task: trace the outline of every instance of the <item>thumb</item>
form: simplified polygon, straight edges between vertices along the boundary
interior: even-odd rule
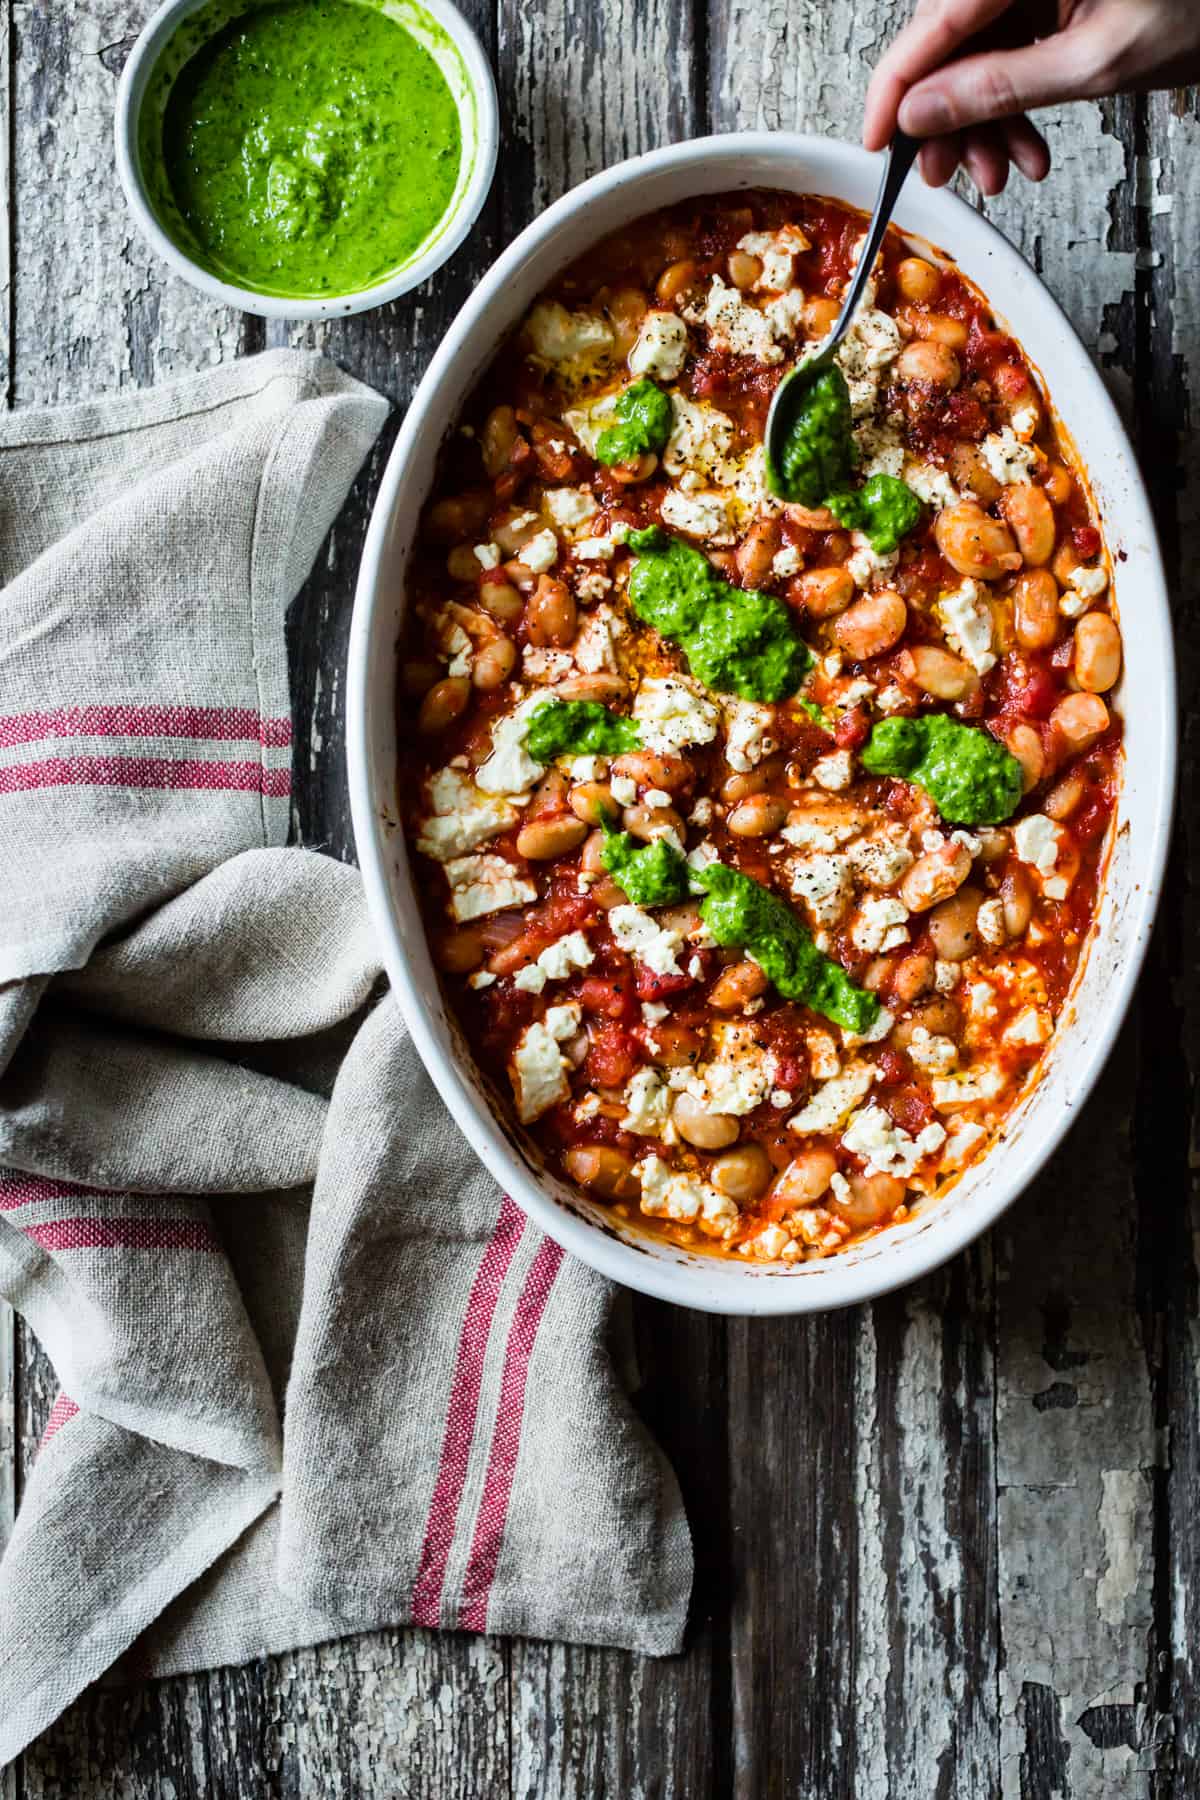
[[[977,54],[947,64],[912,87],[899,107],[899,125],[916,138],[940,135],[981,123],[998,120],[1062,101],[1084,98],[1105,90],[1095,81],[1102,64],[1103,44],[1094,44],[1090,30],[1067,31],[1018,49]]]

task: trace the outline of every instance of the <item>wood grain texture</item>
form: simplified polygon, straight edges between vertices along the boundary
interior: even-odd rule
[[[1185,818],[1171,899],[1137,1012],[1095,1100],[1049,1171],[991,1239],[918,1287],[858,1311],[806,1322],[721,1321],[636,1302],[643,1413],[680,1472],[696,1538],[698,1574],[686,1655],[665,1664],[594,1650],[389,1631],[140,1690],[86,1694],[23,1760],[2,1800],[350,1797],[746,1800],[987,1800],[1200,1795],[1199,1339],[1196,1211],[1186,1211],[1188,1088],[1179,1045],[1185,1006],[1192,1070],[1197,1060],[1194,914],[1183,853],[1195,855],[1194,826]],[[434,283],[381,312],[306,331],[222,314],[163,271],[117,209],[89,207],[88,194],[111,191],[110,112],[117,71],[147,4],[0,2],[0,32],[12,25],[14,266],[10,390],[16,404],[52,403],[282,342],[314,342],[403,407],[443,329],[500,244],[565,188],[626,153],[710,128],[805,128],[851,136],[872,61],[897,20],[891,0],[498,0],[469,8],[498,69],[505,135],[496,185],[476,232]],[[1188,406],[1200,355],[1200,131],[1193,96],[1050,115],[1056,172],[1043,190],[1018,188],[988,210],[1041,271],[1104,368],[1150,468],[1167,555],[1190,601],[1200,544],[1200,480]],[[346,858],[352,853],[341,756],[344,652],[358,553],[390,433],[361,477],[288,621],[297,748],[296,835]],[[56,1386],[33,1342],[23,1335],[10,1415],[18,1453],[3,1464],[16,1496]],[[1195,604],[1181,606],[1186,698],[1194,718],[1200,632]]]

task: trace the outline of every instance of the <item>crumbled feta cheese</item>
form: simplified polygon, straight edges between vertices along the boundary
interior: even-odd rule
[[[561,1041],[572,1036],[578,1030],[581,1014],[578,1004],[571,1003],[548,1009],[543,1021],[535,1021],[525,1028],[516,1046],[510,1071],[520,1120],[525,1124],[531,1123],[569,1094],[566,1062],[560,1048]]]
[[[777,1224],[769,1224],[738,1246],[739,1254],[765,1261],[778,1261],[790,1248],[794,1248],[794,1241],[783,1227]]]
[[[634,377],[649,377],[661,381],[673,381],[682,372],[688,352],[688,335],[685,323],[673,311],[654,309],[647,313],[628,357],[628,366]]]
[[[687,860],[690,867],[699,871],[720,860],[719,853],[714,843],[709,839],[705,839],[688,853]]]
[[[805,307],[805,296],[799,288],[793,288],[767,302],[763,310],[770,324],[773,337],[779,342],[785,342],[795,337],[802,325]]]
[[[799,573],[803,566],[803,558],[800,552],[795,546],[787,545],[775,553],[772,562],[772,575],[779,579],[787,579]]]
[[[469,976],[467,985],[474,990],[479,991],[487,988],[495,984],[498,978],[494,973],[486,970],[477,970]]]
[[[789,1128],[800,1134],[818,1133],[835,1130],[844,1122],[875,1081],[876,1071],[870,1063],[851,1063],[842,1073],[825,1082],[815,1091],[806,1104],[789,1122]]]
[[[488,570],[496,568],[502,560],[502,554],[499,546],[492,542],[475,545],[473,553],[483,569]]]
[[[1022,861],[1034,867],[1043,878],[1053,875],[1058,859],[1060,838],[1058,825],[1043,814],[1034,813],[1018,820],[1012,831],[1016,853]]]
[[[932,1085],[933,1104],[940,1112],[995,1099],[1007,1084],[1007,1078],[1002,1071],[984,1065],[955,1075],[934,1078]]]
[[[845,856],[818,853],[791,862],[789,877],[792,893],[803,902],[816,924],[835,926],[843,915],[853,891],[849,862]]]
[[[597,510],[597,504],[591,492],[586,488],[562,487],[548,490],[544,496],[544,504],[556,527],[568,536],[572,536],[594,516]]]
[[[588,452],[594,456],[600,433],[615,422],[615,406],[620,394],[618,390],[590,397],[563,412],[563,422]]]
[[[615,335],[608,323],[600,316],[584,311],[570,312],[558,302],[541,302],[532,309],[525,322],[525,330],[531,345],[532,359],[558,367],[573,365],[585,369],[606,358],[613,345]]]
[[[969,1014],[973,1021],[981,1023],[996,1017],[997,1011],[995,992],[990,983],[980,980],[969,982],[967,988],[967,1001]]]
[[[857,1034],[844,1027],[842,1029],[842,1043],[847,1048],[854,1048],[882,1041],[890,1032],[895,1022],[894,1016],[888,1008],[881,1007],[872,1025],[862,1034]]]
[[[557,560],[559,552],[558,540],[554,532],[547,528],[528,540],[519,550],[519,560],[534,574],[545,572],[551,568]]]
[[[940,1148],[946,1137],[945,1127],[935,1123],[926,1126],[915,1138],[893,1122],[889,1114],[874,1104],[857,1113],[843,1133],[842,1144],[848,1151],[865,1159],[866,1174],[883,1173],[907,1180],[921,1160]]]
[[[863,822],[861,813],[848,810],[844,812],[836,808],[815,806],[808,812],[796,812],[780,834],[788,844],[803,850],[829,851],[845,844],[860,832]]]
[[[737,1225],[737,1207],[708,1184],[686,1174],[673,1174],[658,1156],[650,1156],[637,1166],[641,1189],[640,1209],[650,1217],[662,1217],[684,1223],[698,1222],[711,1235],[728,1236]]]
[[[530,712],[546,703],[542,694],[534,694],[521,701],[515,709],[497,720],[492,729],[491,748],[489,756],[476,772],[475,779],[477,787],[489,793],[514,795],[526,793],[545,772],[545,767],[529,756],[525,748],[525,736]]]
[[[684,934],[676,928],[661,928],[649,914],[634,905],[621,905],[610,910],[607,915],[608,924],[620,948],[658,975],[681,974],[676,954],[684,942]]]
[[[495,912],[530,903],[538,898],[535,884],[516,876],[513,865],[501,856],[488,853],[473,853],[448,860],[443,866],[451,889],[449,906],[456,921],[463,922]]]
[[[1017,436],[1023,439],[1031,439],[1037,431],[1040,416],[1037,404],[1027,403],[1014,410],[1011,416],[1011,425]]]
[[[1070,584],[1080,594],[1090,599],[1094,599],[1105,590],[1108,584],[1107,570],[1099,564],[1091,565],[1078,564],[1071,572]]]
[[[803,233],[784,226],[778,233],[758,232],[747,233],[739,240],[738,248],[759,259],[762,265],[761,272],[753,285],[756,290],[781,292],[791,289],[794,281],[794,256],[809,245]]]
[[[885,953],[908,943],[908,909],[897,899],[890,897],[874,897],[864,900],[851,927],[851,937],[857,948],[868,954]]]
[[[602,605],[586,618],[573,646],[572,654],[579,668],[588,673],[608,672],[615,673],[619,672],[618,642],[628,632],[625,622],[608,605]]]
[[[1052,1025],[1047,1013],[1037,1007],[1026,1007],[1017,1015],[1004,1032],[1004,1042],[1013,1046],[1036,1046],[1046,1042],[1051,1035]]]
[[[600,570],[587,570],[575,573],[574,583],[577,596],[584,601],[598,600],[612,589],[612,580]]]
[[[671,1097],[670,1091],[653,1068],[643,1068],[632,1075],[625,1092],[626,1111],[620,1122],[622,1128],[637,1135],[655,1137],[660,1136],[669,1116]]]
[[[810,1029],[804,1034],[811,1072],[816,1079],[822,1081],[831,1080],[839,1074],[841,1065],[835,1041],[828,1032],[818,1029]]]
[[[712,799],[706,795],[702,795],[696,801],[689,815],[689,822],[703,829],[711,824],[714,816],[714,808]]]
[[[971,578],[965,578],[958,589],[943,594],[934,607],[950,647],[968,662],[982,676],[995,666],[997,659],[992,650],[993,622],[985,588]]]
[[[587,561],[600,560],[610,560],[615,554],[617,546],[614,538],[610,535],[584,538],[573,544],[573,553],[576,558]]]
[[[812,769],[813,779],[822,787],[829,791],[839,792],[849,786],[853,776],[853,757],[851,751],[843,749],[829,753],[817,760]]]
[[[589,966],[595,958],[582,930],[575,930],[558,939],[542,950],[537,959],[537,965],[549,980],[561,980]]]
[[[934,985],[936,991],[942,993],[952,992],[957,986],[961,977],[961,964],[955,961],[938,959],[935,962]]]
[[[983,902],[977,913],[977,927],[980,936],[986,944],[996,946],[1004,944],[1007,940],[1003,901],[993,898]]]
[[[736,428],[731,417],[708,403],[690,401],[683,394],[671,393],[673,423],[663,455],[663,467],[669,475],[677,479],[687,472],[692,472],[719,486],[728,486],[736,474],[736,464],[730,455]]]
[[[719,275],[713,275],[711,287],[702,304],[689,309],[687,316],[707,328],[711,345],[737,355],[752,357],[763,363],[774,364],[783,361],[783,352],[776,343],[771,319],[746,301],[739,291],[726,285]]]
[[[647,790],[644,796],[645,804],[652,809],[664,809],[670,807],[672,803],[671,795],[660,789],[652,788]]]
[[[853,433],[858,450],[859,462],[859,475],[864,482],[877,474],[887,474],[896,478],[903,477],[905,450],[903,431],[894,420],[867,418],[856,425]]]
[[[466,773],[453,768],[443,768],[431,777],[428,790],[432,816],[423,819],[415,846],[421,853],[443,862],[462,856],[483,842],[516,823],[518,814],[507,800],[484,795]]]
[[[689,494],[671,488],[661,501],[661,517],[664,523],[687,535],[704,539],[716,544],[728,544],[737,536],[737,519],[731,515],[727,497],[716,490]]]
[[[858,838],[847,846],[846,855],[853,869],[867,886],[889,888],[906,873],[916,859],[908,844],[906,830],[901,826],[885,826]]]
[[[909,1055],[916,1066],[928,1073],[942,1075],[953,1069],[957,1061],[957,1047],[949,1037],[933,1035],[924,1026],[917,1026],[912,1031],[908,1048]]]
[[[908,487],[926,504],[936,512],[957,504],[960,498],[959,492],[945,470],[933,464],[917,461],[910,461],[904,467],[903,478]]]
[[[724,707],[726,730],[725,757],[731,768],[738,772],[746,773],[777,748],[775,740],[768,734],[775,721],[775,713],[772,707],[741,700],[726,701]]]
[[[590,782],[598,779],[604,765],[604,759],[594,755],[580,755],[572,758],[569,763],[569,772],[573,780],[580,782]]]
[[[900,354],[902,340],[897,323],[887,314],[870,306],[860,308],[836,354],[836,358],[847,381],[853,419],[860,420],[874,412],[882,370]]]
[[[972,1121],[954,1120],[944,1148],[942,1162],[945,1168],[961,1167],[973,1152],[987,1137],[985,1128]]]
[[[571,676],[575,666],[573,656],[567,651],[532,645],[526,645],[522,652],[521,672],[524,679],[545,684],[554,684]]]
[[[1030,483],[1037,460],[1037,453],[1031,446],[1023,442],[1008,425],[998,433],[992,433],[985,437],[979,447],[982,457],[994,479],[1002,486]]]
[[[674,754],[687,745],[709,743],[715,738],[720,720],[719,710],[697,686],[678,676],[648,678],[642,682],[633,705],[633,716],[640,728],[644,747],[654,752]]]
[[[881,552],[875,550],[866,536],[861,531],[853,530],[851,534],[852,550],[844,565],[858,587],[866,589],[877,576],[889,573],[898,565],[899,551]]]
[[[610,787],[614,798],[618,804],[625,806],[635,804],[637,797],[637,784],[632,778],[622,775],[617,775],[610,778]]]
[[[766,1097],[771,1084],[768,1060],[764,1052],[756,1045],[751,1044],[739,1049],[734,1045],[732,1054],[710,1062],[691,1075],[686,1090],[714,1112],[735,1116],[743,1116],[754,1110]]]
[[[669,1014],[671,1009],[665,1002],[641,1002],[641,1012],[644,1023],[648,1026],[652,1027],[662,1022]]]

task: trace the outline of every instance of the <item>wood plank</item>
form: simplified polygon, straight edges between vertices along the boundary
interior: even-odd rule
[[[10,149],[12,125],[11,64],[11,18],[8,0],[0,8],[0,285],[0,381],[3,385],[3,402],[6,407],[11,403],[11,318],[12,294],[11,272],[12,210]],[[16,1510],[16,1407],[17,1403],[16,1318],[11,1309],[0,1300],[0,1554],[11,1533]],[[0,1773],[0,1800],[16,1800],[18,1771],[13,1765]]]
[[[1153,1322],[1145,1304],[1143,1266],[1161,1252],[1141,1241],[1131,1120],[1137,1083],[1137,1026],[1130,1023],[1097,1091],[1057,1158],[997,1231],[998,1402],[997,1409],[998,1544],[1002,1662],[1000,1674],[1002,1791],[1006,1795],[1068,1794],[1076,1800],[1147,1791],[1161,1729],[1155,1716],[1156,1459]],[[1136,321],[1139,253],[1133,160],[1141,123],[1132,102],[1054,111],[1045,122],[1056,168],[1041,193],[1017,185],[988,211],[1035,264],[1066,309],[1127,417],[1145,366]]]
[[[1200,91],[1151,96],[1139,195],[1146,236],[1146,308],[1152,366],[1138,396],[1145,443],[1153,442],[1153,455],[1146,458],[1175,607],[1182,741],[1176,850],[1154,954],[1143,986],[1148,1078],[1139,1093],[1139,1141],[1147,1223],[1161,1242],[1160,1276],[1152,1299],[1166,1309],[1162,1335],[1165,1354],[1158,1415],[1167,1459],[1157,1623],[1173,1714],[1173,1791],[1181,1796],[1200,1791],[1200,1549],[1196,1529],[1200,1500],[1200,1202],[1196,1178],[1200,1157],[1195,1095],[1200,1066],[1200,991],[1195,953],[1195,893],[1200,874],[1200,840],[1188,796],[1196,793],[1195,719],[1200,698],[1200,619],[1195,602],[1195,569],[1200,550],[1200,261],[1200,187],[1195,179],[1200,142]]]

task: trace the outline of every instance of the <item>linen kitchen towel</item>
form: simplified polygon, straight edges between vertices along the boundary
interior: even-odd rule
[[[601,1642],[661,1655],[679,1647],[691,1578],[691,1548],[674,1476],[638,1422],[612,1363],[613,1292],[532,1228],[476,1163],[426,1078],[382,979],[356,871],[305,849],[288,848],[291,743],[283,617],[384,418],[385,403],[317,356],[291,351],[266,354],[154,392],[0,423],[0,1291],[38,1333],[62,1385],[0,1568],[0,1761],[8,1761],[91,1681],[232,1663],[370,1626],[407,1623]]]

